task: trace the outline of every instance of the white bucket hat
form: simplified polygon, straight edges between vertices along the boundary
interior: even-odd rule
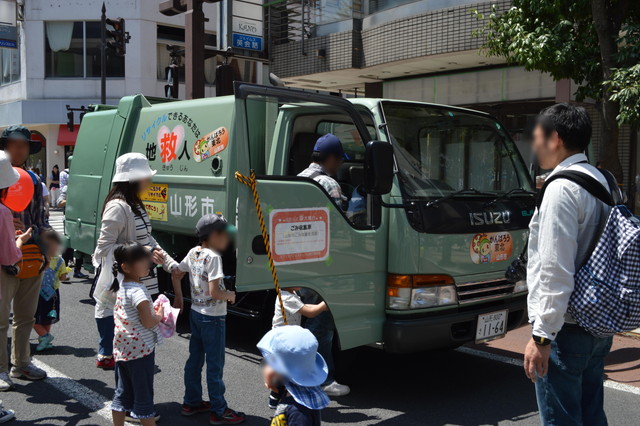
[[[4,151],[0,151],[0,189],[8,188],[13,185],[19,180],[20,176],[17,170],[14,169],[8,157]]]
[[[127,153],[117,158],[116,163],[116,168],[115,173],[112,179],[112,183],[121,182],[134,182],[153,177],[156,173],[156,170],[152,170],[149,165],[147,158],[143,154],[137,153]]]

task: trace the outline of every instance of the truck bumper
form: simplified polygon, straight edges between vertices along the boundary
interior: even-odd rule
[[[396,353],[410,353],[438,349],[456,347],[474,340],[478,315],[508,308],[507,330],[511,330],[520,326],[526,319],[526,292],[524,294],[498,304],[459,308],[455,312],[438,314],[436,313],[420,317],[387,316],[384,329],[384,348],[387,352]]]

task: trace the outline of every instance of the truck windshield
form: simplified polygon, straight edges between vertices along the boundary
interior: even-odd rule
[[[425,198],[442,197],[458,192],[463,196],[476,196],[484,193],[503,194],[516,189],[522,189],[523,194],[533,189],[525,165],[514,143],[499,123],[487,116],[438,107],[432,107],[413,103],[383,102],[382,106],[394,148],[403,192],[408,198]]]

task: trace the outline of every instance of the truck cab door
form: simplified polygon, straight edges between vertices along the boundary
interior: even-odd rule
[[[376,229],[360,226],[348,218],[342,206],[336,205],[321,185],[311,179],[297,176],[299,168],[309,164],[315,133],[336,127],[327,127],[334,123],[344,130],[343,143],[349,138],[349,149],[364,151],[364,145],[377,134],[371,115],[367,124],[352,103],[342,98],[287,89],[236,83],[236,134],[242,142],[238,143],[238,171],[247,177],[252,168],[258,176],[257,189],[270,239],[270,245],[281,287],[303,287],[315,291],[329,305],[339,336],[342,350],[382,340],[384,314],[387,253],[387,224],[384,216]],[[239,184],[237,206],[237,288],[240,292],[273,289],[274,285],[258,221],[252,193],[249,187]],[[356,175],[363,162],[364,156],[345,162],[344,169]],[[346,185],[343,190],[351,189]]]

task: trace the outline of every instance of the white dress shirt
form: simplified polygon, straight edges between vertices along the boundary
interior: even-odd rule
[[[529,320],[533,325],[533,334],[539,336],[554,340],[565,322],[575,322],[567,312],[569,299],[574,289],[574,275],[589,257],[605,224],[610,208],[577,184],[566,179],[558,179],[548,185],[540,209],[535,211],[529,226],[530,231],[528,249],[527,281],[528,285],[528,310]],[[561,170],[579,171],[597,179],[605,188],[609,189],[606,178],[594,167],[587,163],[587,157],[583,154],[574,154],[563,161],[548,175],[551,176]]]

